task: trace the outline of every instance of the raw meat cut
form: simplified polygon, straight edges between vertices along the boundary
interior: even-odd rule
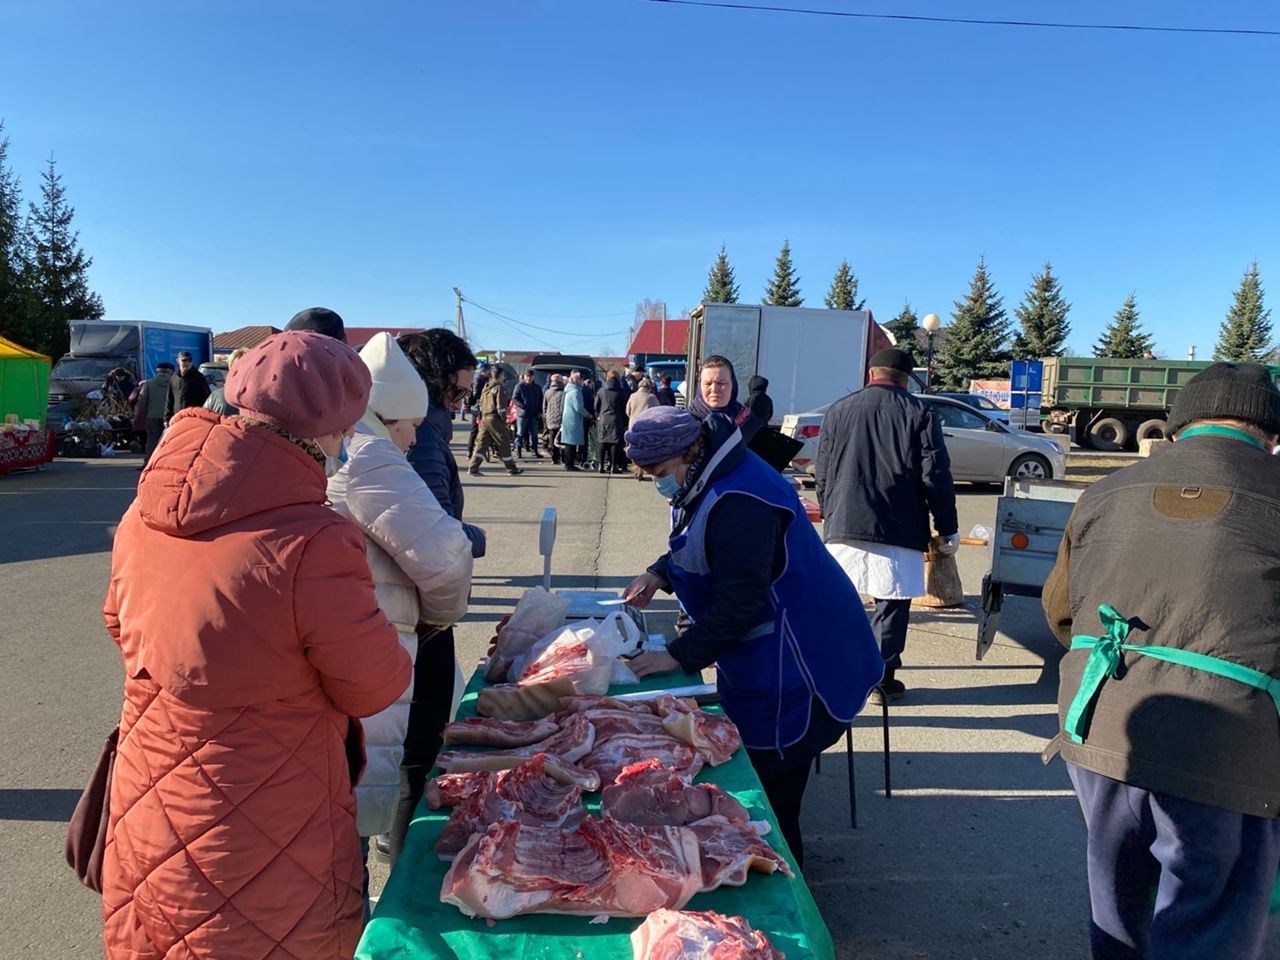
[[[635,782],[654,780],[654,773],[647,769],[638,776],[627,777],[637,764],[623,770],[616,783],[605,787],[602,792],[601,814],[627,822],[645,825],[688,825],[710,816],[721,816],[730,821],[745,824],[750,818],[743,805],[717,785],[710,783],[690,785],[671,771],[662,770],[663,780],[656,782]]]
[[[587,817],[573,830],[548,829],[507,821],[491,825],[485,833],[474,836],[452,864],[442,883],[441,901],[454,904],[466,915],[502,919],[526,913],[553,913],[642,917],[661,907],[681,907],[703,886],[697,839],[688,827],[640,827],[604,818]]]
[[[603,784],[612,783],[626,766],[654,757],[666,768],[675,772],[687,781],[692,781],[704,764],[702,755],[690,745],[666,735],[622,734],[596,744],[590,753],[581,761],[581,765],[598,773]]]
[[[548,775],[545,769],[546,754],[539,754],[517,767],[504,771],[479,775],[487,778],[480,788],[472,791],[455,807],[435,846],[436,852],[447,858],[462,849],[473,834],[484,831],[490,824],[508,820],[539,826],[554,827],[574,826],[586,813],[581,803],[582,787],[577,785],[563,786]]]
[[[461,772],[479,769],[507,769],[538,753],[545,753],[568,763],[575,763],[587,755],[594,745],[595,731],[586,714],[572,714],[563,725],[559,726],[554,734],[537,743],[507,750],[481,753],[456,750],[446,751],[437,756],[437,765],[446,772]]]
[[[653,700],[624,700],[608,696],[587,695],[565,697],[562,702],[563,710],[569,712],[579,712],[597,708],[613,710],[623,710],[636,713],[658,715],[652,708]]]
[[[530,684],[503,683],[481,689],[477,696],[477,712],[483,716],[511,720],[526,720],[543,718],[559,709],[562,698],[575,695],[576,690],[571,677],[561,677],[544,683]]]
[[[448,745],[477,745],[501,747],[516,747],[534,744],[557,733],[560,726],[555,719],[548,717],[532,721],[515,721],[481,717],[469,717],[449,723],[443,730],[443,744]]]
[[[726,762],[741,746],[740,735],[735,725],[727,716],[689,707],[687,702],[666,694],[655,702],[655,707],[663,717],[662,722],[667,732],[698,749],[713,766]]]
[[[442,774],[429,782],[426,788],[426,796],[431,809],[439,809],[443,807],[456,807],[477,791],[482,791],[489,787],[493,778],[493,771],[485,770],[478,770],[467,772]]]
[[[589,641],[589,627],[577,630],[566,629],[527,665],[516,680],[518,685],[543,683],[563,677],[569,678],[577,694],[604,694],[610,684],[613,659],[598,652]]]
[[[596,741],[601,742],[623,734],[643,734],[663,736],[669,735],[662,719],[650,713],[600,708],[590,708],[574,713],[564,713],[559,716],[565,719],[576,716],[585,716],[594,727]]]
[[[763,933],[753,929],[743,917],[726,915],[711,911],[684,911],[660,909],[651,913],[631,935],[634,960],[785,960],[785,955],[773,947]]]
[[[464,777],[470,774],[504,770],[513,768],[526,761],[528,757],[510,752],[486,752],[455,750],[442,753],[437,757],[437,766],[446,773],[435,780],[442,781],[447,777]],[[600,789],[600,777],[596,772],[549,754],[544,760],[546,773],[558,782],[565,785],[575,784],[581,786],[584,792],[593,792]],[[447,789],[460,789],[452,785],[459,781],[449,781],[448,787],[442,782],[440,790],[442,797]]]
[[[778,870],[790,878],[794,874],[786,861],[763,840],[754,828],[746,824],[732,822],[723,816],[711,816],[688,826],[698,838],[702,869],[704,891],[712,890],[722,885],[741,886],[746,883],[748,872],[753,869],[766,873],[772,873]]]

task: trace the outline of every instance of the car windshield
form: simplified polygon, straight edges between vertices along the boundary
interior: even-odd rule
[[[119,361],[112,358],[70,358],[60,360],[54,367],[50,375],[51,379],[78,380],[104,380],[107,373],[119,365]]]

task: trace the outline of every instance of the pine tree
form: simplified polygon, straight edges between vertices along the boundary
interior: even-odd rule
[[[1213,356],[1214,361],[1261,362],[1270,355],[1272,327],[1269,310],[1264,305],[1264,291],[1261,285],[1258,265],[1256,258],[1244,275],[1234,297],[1234,302],[1220,328],[1220,337]]]
[[[795,275],[790,252],[789,239],[784,241],[776,261],[774,275],[766,287],[765,296],[762,302],[771,305],[794,307],[802,306],[803,301],[799,288],[799,277]]]
[[[917,333],[920,329],[919,320],[909,302],[905,302],[903,307],[899,314],[884,326],[893,335],[897,344],[904,349],[914,351],[917,346]]]
[[[727,258],[726,248],[723,243],[718,255],[709,273],[702,300],[711,303],[738,303],[739,288],[735,280],[734,272]]]
[[[1136,307],[1136,295],[1131,292],[1108,326],[1101,335],[1094,348],[1094,356],[1102,358],[1139,359],[1151,353],[1154,345],[1152,336],[1141,329],[1139,321],[1140,313]]]
[[[30,203],[26,228],[30,253],[28,269],[30,288],[38,302],[38,314],[32,326],[30,346],[55,358],[67,350],[69,336],[68,321],[75,319],[99,319],[103,314],[102,299],[89,289],[86,273],[93,260],[79,246],[79,234],[71,229],[75,210],[68,202],[55,162],[51,156],[43,176],[41,204]]]
[[[1066,318],[1071,306],[1063,297],[1058,279],[1053,275],[1051,263],[1046,262],[1042,271],[1034,276],[1021,304],[1014,311],[1022,329],[1015,332],[1013,342],[1013,356],[1019,359],[1033,359],[1062,356],[1071,327]]]
[[[970,379],[1000,379],[1008,376],[1011,357],[1007,344],[1011,324],[1002,305],[1002,299],[994,289],[983,258],[979,260],[968,295],[962,300],[956,301],[952,324],[946,330],[936,358],[937,378],[945,389],[968,390]]]
[[[29,327],[23,287],[24,269],[24,241],[21,217],[21,198],[19,180],[8,164],[9,139],[3,135],[4,125],[0,120],[0,334],[21,344],[27,344],[29,337]]]
[[[830,289],[824,298],[824,304],[828,309],[845,310],[862,310],[865,305],[865,300],[859,302],[857,296],[859,282],[857,276],[851,269],[847,259],[843,259],[832,281]]]

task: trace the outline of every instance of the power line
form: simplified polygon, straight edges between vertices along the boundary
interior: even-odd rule
[[[607,319],[621,317],[630,317],[634,315],[633,311],[605,314],[594,313],[565,315],[561,314],[547,314],[524,311],[520,311],[502,308],[503,312],[507,314],[515,314],[521,316],[532,316],[545,319]]]
[[[957,24],[1067,29],[1247,36],[1280,37],[1280,30],[1236,28],[1183,27],[1136,24],[1084,23],[948,17],[830,10],[732,2],[725,0],[646,0],[650,2],[741,11],[749,11],[857,19]]]
[[[569,331],[550,328],[521,321],[479,304],[473,300],[464,296],[463,300],[480,310],[493,316],[521,327],[564,336],[578,337],[580,339],[586,339],[580,330]],[[626,334],[626,330],[597,334],[591,334],[590,337],[601,336],[605,337]]]

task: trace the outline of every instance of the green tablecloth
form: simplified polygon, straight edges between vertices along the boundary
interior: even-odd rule
[[[631,918],[611,918],[606,924],[590,924],[585,916],[531,915],[493,922],[465,917],[456,907],[440,902],[439,893],[448,864],[438,858],[433,848],[450,810],[430,811],[424,798],[409,829],[404,850],[384,890],[357,950],[359,960],[414,958],[434,960],[631,960],[630,933],[643,921]],[[752,872],[743,888],[726,887],[693,896],[686,909],[715,911],[744,917],[791,960],[831,960],[834,955],[830,934],[798,870],[794,879]],[[714,781],[744,804],[753,820],[767,820],[773,828],[767,839],[795,868],[795,864],[744,750],[740,750],[728,763],[703,769],[698,781]],[[670,674],[647,679],[641,685],[614,689],[613,694],[701,683],[701,677]],[[486,684],[479,669],[473,676],[458,711],[458,717],[475,716],[476,692]],[[588,809],[598,809],[598,793],[587,798]]]

